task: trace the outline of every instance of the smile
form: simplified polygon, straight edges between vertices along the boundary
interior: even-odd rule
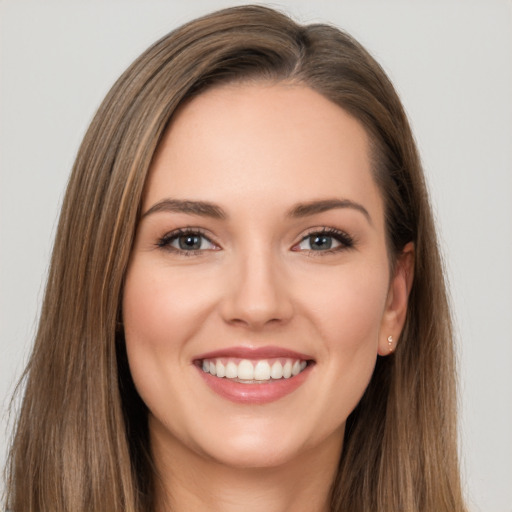
[[[258,348],[239,346],[214,351],[196,356],[193,361],[198,373],[206,384],[216,395],[233,402],[243,404],[263,404],[275,401],[293,393],[303,385],[311,374],[316,362],[310,355],[279,347],[266,346]]]
[[[214,358],[212,359],[203,359],[201,365],[202,371],[218,378],[232,379],[237,382],[249,384],[270,382],[274,380],[287,379],[294,377],[304,371],[308,364],[306,360],[287,358],[280,358],[255,360],[231,358]]]

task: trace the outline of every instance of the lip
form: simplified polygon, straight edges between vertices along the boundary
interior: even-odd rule
[[[235,403],[248,404],[264,404],[278,400],[292,393],[300,387],[310,375],[314,362],[311,356],[291,350],[273,346],[259,347],[244,347],[240,346],[217,350],[202,354],[194,358],[194,365],[201,376],[210,389],[218,395]],[[258,383],[245,384],[226,378],[219,378],[203,371],[199,363],[204,359],[222,358],[227,357],[253,360],[258,359],[281,358],[299,359],[308,361],[308,366],[299,374],[290,378]]]
[[[241,346],[237,346],[213,351],[199,355],[194,358],[195,361],[206,359],[210,359],[226,357],[255,360],[256,359],[282,358],[299,359],[309,361],[314,359],[309,355],[280,347],[272,346],[259,347]]]

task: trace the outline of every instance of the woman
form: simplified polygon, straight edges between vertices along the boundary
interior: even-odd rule
[[[80,149],[64,201],[36,343],[26,374],[26,391],[11,454],[8,506],[13,510],[223,510],[442,511],[464,510],[457,465],[452,333],[439,255],[420,163],[402,106],[386,75],[366,51],[346,34],[326,25],[299,26],[285,16],[267,8],[250,6],[221,11],[183,26],[148,49],[118,80],[98,111]]]

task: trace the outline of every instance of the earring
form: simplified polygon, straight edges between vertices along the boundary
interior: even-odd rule
[[[392,353],[393,351],[393,338],[390,334],[387,339],[389,348],[389,352]]]

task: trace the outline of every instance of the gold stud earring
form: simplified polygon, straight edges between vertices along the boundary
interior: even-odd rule
[[[390,353],[393,352],[393,338],[390,334],[387,339]]]

